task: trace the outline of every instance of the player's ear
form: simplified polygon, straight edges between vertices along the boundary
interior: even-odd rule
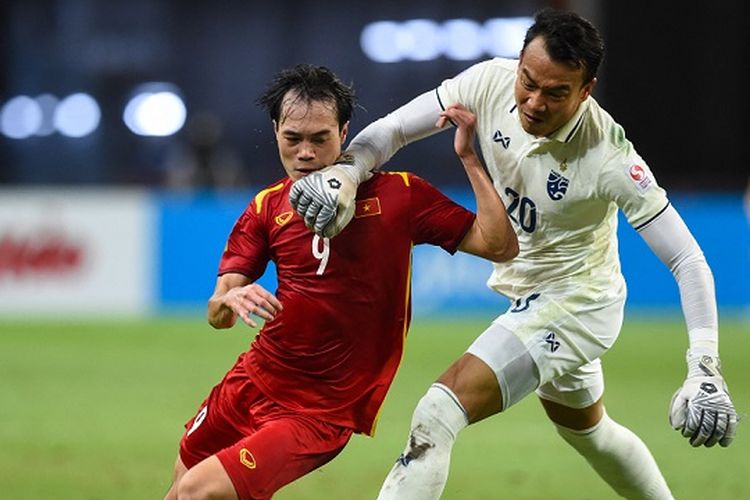
[[[346,139],[348,134],[349,128],[349,121],[345,122],[340,128],[340,139],[342,146]]]
[[[590,96],[593,89],[598,81],[597,78],[593,78],[591,81],[582,87],[580,96],[582,102]]]
[[[278,134],[278,122],[276,120],[272,120],[273,128],[275,134]]]

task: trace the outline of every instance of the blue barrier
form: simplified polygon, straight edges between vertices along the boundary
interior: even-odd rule
[[[157,196],[159,244],[157,278],[158,311],[203,308],[213,290],[218,262],[233,223],[253,196],[254,192],[224,192]],[[678,194],[671,197],[672,202],[681,214],[701,245],[714,273],[719,307],[724,311],[750,310],[750,228],[743,209],[741,194],[720,195],[698,194]],[[485,283],[491,269],[489,262],[463,254],[452,256],[437,248],[419,245],[414,251],[413,302],[415,314],[456,314],[476,312],[498,312],[506,307],[508,301],[487,288]],[[618,234],[622,265],[629,289],[628,309],[678,310],[679,293],[671,274],[621,216]],[[445,192],[452,198],[470,208],[475,205],[470,191],[450,189]],[[272,264],[259,282],[272,291],[276,285]]]

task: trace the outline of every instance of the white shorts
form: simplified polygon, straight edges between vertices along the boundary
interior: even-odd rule
[[[518,402],[535,389],[541,398],[575,408],[584,408],[596,402],[603,394],[604,386],[600,357],[613,345],[619,334],[623,319],[624,297],[603,297],[594,301],[590,293],[574,293],[550,290],[543,290],[518,299],[501,315],[472,343],[467,352],[481,359],[495,372],[501,389],[503,411]]]

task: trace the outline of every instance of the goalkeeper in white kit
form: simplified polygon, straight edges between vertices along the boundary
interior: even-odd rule
[[[620,268],[616,234],[618,209],[673,274],[678,286],[688,335],[687,378],[672,399],[668,421],[694,446],[730,445],[736,432],[737,415],[720,370],[717,308],[712,274],[700,247],[646,164],[625,136],[624,131],[591,95],[604,51],[601,35],[588,21],[573,13],[546,9],[538,12],[525,38],[519,61],[496,58],[477,64],[368,126],[352,142],[341,163],[296,181],[289,198],[312,230],[329,237],[346,228],[358,183],[405,145],[438,132],[439,112],[458,102],[477,115],[477,136],[487,168],[513,222],[521,254],[507,263],[496,263],[487,285],[511,299],[511,304],[432,385],[416,406],[406,447],[383,484],[379,499],[438,499],[447,480],[451,450],[460,429],[507,409],[534,391],[562,438],[577,450],[617,493],[625,498],[668,499],[673,496],[649,449],[636,435],[609,417],[602,402],[604,387],[601,356],[614,344],[622,326],[626,287]]]

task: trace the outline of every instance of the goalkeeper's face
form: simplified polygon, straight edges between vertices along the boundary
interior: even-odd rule
[[[547,51],[545,39],[541,36],[532,40],[524,50],[519,61],[516,81],[514,89],[519,119],[522,126],[527,133],[540,137],[551,136],[568,122],[576,113],[580,105],[587,99],[596,83],[596,79],[584,84],[584,69],[580,67],[571,67],[566,63],[554,61]]]
[[[334,163],[339,156],[348,131],[348,122],[340,126],[337,115],[335,104],[328,101],[318,101],[304,102],[303,100],[286,97],[282,105],[279,121],[273,123],[281,160],[288,175],[295,180]]]

